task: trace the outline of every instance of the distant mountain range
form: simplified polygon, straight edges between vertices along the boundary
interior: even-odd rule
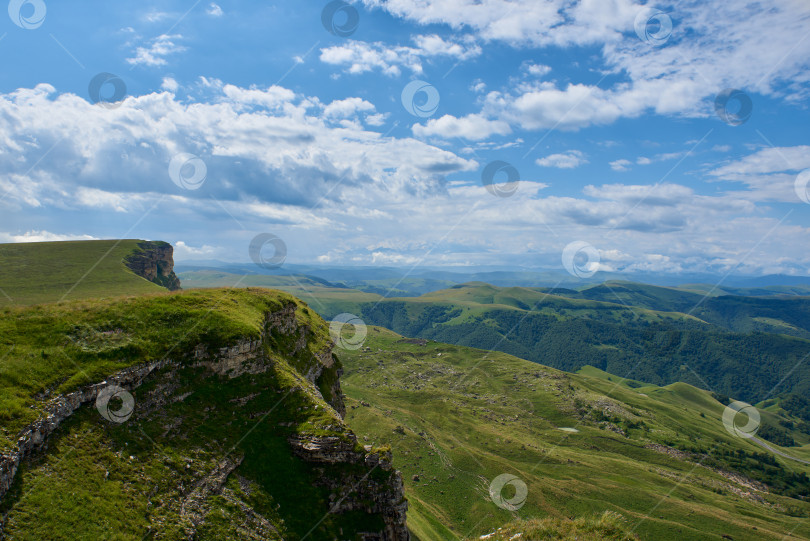
[[[358,266],[325,266],[286,264],[278,269],[266,269],[251,263],[232,263],[215,260],[176,262],[176,272],[214,270],[234,274],[281,276],[299,275],[319,278],[340,286],[363,288],[393,286],[395,291],[417,295],[456,284],[478,281],[500,286],[543,287],[564,287],[579,288],[614,280],[635,282],[663,286],[680,286],[691,284],[690,288],[695,288],[733,294],[771,294],[772,288],[778,286],[800,287],[801,294],[810,294],[810,276],[767,275],[763,276],[731,275],[700,273],[667,274],[661,273],[617,273],[597,272],[591,277],[584,279],[575,277],[561,270],[493,267],[450,267],[446,268],[426,267],[406,268]],[[416,289],[409,287],[414,280],[422,284]],[[757,289],[763,292],[740,292],[739,289]]]

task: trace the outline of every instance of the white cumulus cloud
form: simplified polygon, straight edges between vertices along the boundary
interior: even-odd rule
[[[320,60],[327,64],[345,66],[349,74],[357,74],[377,70],[389,76],[400,76],[403,67],[416,74],[423,73],[423,61],[441,57],[451,58],[460,61],[481,55],[481,48],[468,38],[457,41],[448,41],[437,35],[417,35],[413,39],[416,46],[393,46],[380,42],[370,43],[352,40],[341,45],[328,47],[321,49]]]
[[[475,141],[486,139],[493,135],[505,135],[511,133],[511,129],[506,121],[498,120],[490,120],[476,114],[472,114],[467,116],[458,118],[451,115],[445,115],[437,119],[430,119],[425,125],[415,124],[412,129],[414,135],[421,137],[435,136],[447,139],[458,137]]]
[[[588,163],[583,153],[577,150],[572,150],[564,153],[556,153],[536,160],[537,165],[544,167],[550,167],[566,169],[570,169],[575,168],[583,164]]]
[[[145,46],[140,46],[136,48],[133,57],[127,58],[127,62],[133,65],[143,65],[153,67],[167,65],[166,57],[187,50],[185,46],[180,45],[176,42],[183,37],[177,34],[171,35],[163,34],[152,40]]]
[[[615,171],[623,172],[625,171],[629,171],[632,162],[626,159],[618,159],[609,163],[610,167]]]

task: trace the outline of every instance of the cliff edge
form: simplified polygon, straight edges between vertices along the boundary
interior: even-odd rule
[[[402,475],[392,468],[390,450],[362,446],[343,420],[344,403],[340,385],[341,363],[335,354],[326,323],[301,301],[278,291],[251,288],[179,292],[173,295],[79,302],[0,310],[0,330],[9,341],[0,343],[0,355],[7,355],[6,377],[0,379],[0,396],[15,397],[0,419],[0,538],[75,539],[79,538],[186,539],[350,539],[358,541],[408,541]],[[13,370],[32,375],[31,362],[36,362],[36,377],[14,377]]]
[[[112,296],[145,294],[165,292],[167,288],[177,288],[180,284],[173,272],[172,246],[161,242],[149,242],[137,239],[110,239],[105,240],[40,242],[0,244],[0,292],[0,306],[29,305],[69,300],[107,298]],[[132,261],[132,267],[127,267],[126,260]]]
[[[180,281],[173,271],[173,247],[168,243],[161,241],[143,241],[137,243],[137,249],[124,260],[126,266],[136,274],[154,283],[173,291],[181,289]]]

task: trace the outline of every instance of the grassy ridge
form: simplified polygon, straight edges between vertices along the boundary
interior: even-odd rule
[[[485,349],[494,349],[567,371],[575,371],[588,364],[612,373],[658,384],[683,381],[751,402],[763,400],[779,384],[778,392],[804,393],[810,390],[810,364],[802,362],[810,350],[810,340],[801,337],[759,332],[735,332],[678,312],[664,312],[585,299],[569,299],[523,288],[501,288],[480,284],[467,284],[413,299],[392,299],[359,305],[359,314],[367,323],[383,326],[401,334]],[[810,303],[806,300],[770,300],[771,303],[797,303],[801,308],[791,311],[804,327],[810,326],[810,315],[806,322],[801,315]],[[761,310],[745,299],[742,304],[753,312],[739,312],[739,319],[749,321]],[[773,315],[779,306],[768,306],[766,313]]]
[[[619,281],[610,281],[600,285],[591,287],[571,295],[573,297],[621,304],[634,307],[660,311],[687,313],[700,320],[733,332],[759,332],[782,333],[804,338],[810,338],[810,301],[806,285],[793,288],[781,287],[752,291],[764,295],[760,297],[734,295],[734,288],[727,292],[707,290],[704,294],[679,288],[671,288]],[[780,296],[774,293],[784,291]]]
[[[333,426],[332,433],[339,433],[337,420],[324,415],[323,403],[302,392],[286,395],[283,407],[277,407],[282,391],[298,383],[290,368],[281,366],[262,376],[245,375],[234,379],[214,378],[200,379],[189,369],[174,376],[180,394],[192,393],[185,400],[168,404],[157,414],[147,412],[151,383],[135,390],[136,416],[120,426],[104,422],[92,406],[84,408],[65,422],[49,442],[49,451],[24,464],[12,489],[0,506],[0,512],[7,513],[4,529],[9,538],[25,540],[60,539],[185,539],[189,525],[182,508],[193,501],[194,489],[226,459],[241,462],[228,479],[223,494],[205,497],[204,524],[197,530],[199,539],[248,539],[244,526],[249,526],[255,513],[270,525],[258,539],[299,540],[315,527],[310,538],[332,538],[340,533],[380,529],[381,517],[357,513],[328,515],[331,491],[317,484],[336,471],[327,472],[292,455],[286,436],[309,426]]]
[[[122,240],[79,241],[0,244],[0,307],[16,304],[26,305],[65,300],[92,298],[106,298],[125,294],[134,295],[161,292],[165,289],[135,274],[123,264],[124,259],[138,249],[139,240],[128,239]]]
[[[717,539],[724,533],[736,540],[785,539],[810,539],[810,503],[771,492],[761,492],[742,486],[718,470],[695,465],[700,459],[673,449],[694,447],[740,452],[754,462],[762,449],[751,442],[730,436],[720,421],[724,407],[708,393],[683,383],[662,387],[626,382],[592,368],[585,374],[566,374],[503,354],[433,342],[421,346],[385,329],[372,327],[365,345],[369,350],[345,351],[340,354],[345,366],[344,389],[349,397],[347,421],[357,432],[369,435],[368,443],[392,445],[396,467],[402,470],[410,503],[409,525],[420,540],[472,538],[491,532],[515,519],[583,517],[608,511],[620,513],[627,520],[627,529],[647,540]],[[526,505],[513,513],[496,506],[488,495],[489,482],[502,473],[514,474],[528,486]],[[809,471],[805,465],[777,458],[775,467],[786,475]],[[786,450],[798,457],[810,458],[810,445]],[[652,445],[667,445],[672,456],[653,449]]]
[[[45,398],[97,380],[124,366],[167,357],[181,363],[160,370],[134,391],[135,413],[120,425],[105,421],[92,405],[83,406],[50,436],[47,451],[24,461],[11,489],[0,503],[0,529],[8,538],[24,540],[112,539],[127,540],[190,538],[217,539],[359,539],[355,532],[381,530],[382,516],[358,511],[330,514],[335,495],[365,475],[379,484],[389,483],[390,474],[378,468],[370,473],[363,464],[338,464],[330,467],[305,462],[293,454],[287,438],[304,434],[350,438],[346,426],[304,376],[330,341],[325,323],[303,304],[285,293],[261,289],[197,291],[105,300],[80,301],[4,309],[0,317],[5,356],[0,361],[0,409],[4,446],[11,446],[20,428],[40,416]],[[267,370],[231,376],[211,374],[191,357],[198,344],[212,352],[241,340],[259,338],[267,314],[292,305],[299,327],[293,332],[275,332],[266,339]],[[211,492],[220,470],[233,467],[222,490]],[[340,369],[339,363],[324,371],[332,379]]]
[[[37,396],[43,393],[60,394],[72,391],[80,386],[101,381],[107,375],[132,365],[169,357],[174,359],[187,357],[196,345],[201,344],[213,350],[233,343],[240,338],[258,339],[263,320],[263,314],[299,302],[287,294],[268,290],[214,290],[152,295],[105,300],[88,300],[24,307],[8,307],[0,310],[0,423],[3,429],[0,448],[11,445],[17,432],[38,417],[43,403]],[[327,340],[322,320],[303,307],[298,315],[314,328],[322,330],[314,336]]]

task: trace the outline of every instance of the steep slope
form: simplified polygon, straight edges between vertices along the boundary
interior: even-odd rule
[[[810,539],[809,466],[768,453],[754,442],[730,435],[721,420],[726,407],[705,391],[680,383],[665,387],[628,382],[589,367],[587,374],[569,374],[503,354],[423,340],[407,339],[380,327],[370,327],[363,348],[341,354],[345,366],[344,387],[347,397],[347,422],[371,444],[395,448],[394,467],[402,470],[409,503],[408,524],[415,536],[423,540],[472,539],[491,534],[488,539],[540,539],[624,539],[628,533],[648,541],[728,539],[756,541]],[[795,433],[803,442],[803,447],[775,448],[794,456],[810,460],[810,437]],[[617,519],[605,521],[598,532],[591,517],[607,512]],[[493,487],[504,474],[512,483],[493,495]]]
[[[78,241],[0,244],[0,306],[37,304],[38,303],[90,298],[106,298],[125,294],[134,295],[164,291],[179,288],[179,281],[172,271],[172,246],[164,242],[124,239],[120,240]]]
[[[331,352],[332,343],[325,323],[299,300],[277,291],[244,289],[195,292],[7,308],[0,311],[0,536],[16,539],[333,539],[408,539],[400,474],[391,468],[391,451],[362,446],[342,420],[341,365]]]

